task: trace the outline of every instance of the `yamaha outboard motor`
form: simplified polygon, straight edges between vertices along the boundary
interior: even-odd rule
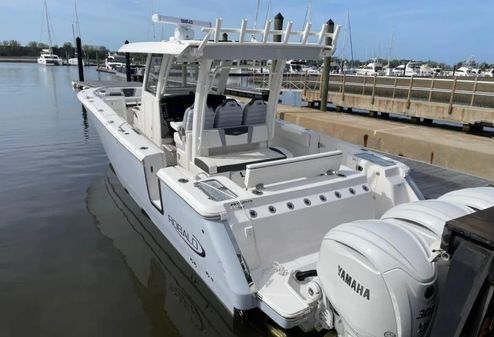
[[[334,314],[334,322],[327,322],[327,326],[335,326],[339,336],[420,337],[425,336],[429,329],[436,307],[436,289],[437,273],[435,264],[428,262],[428,243],[421,238],[405,228],[390,224],[382,220],[364,220],[340,225],[330,230],[323,240],[320,251],[317,269],[320,284],[329,306]]]

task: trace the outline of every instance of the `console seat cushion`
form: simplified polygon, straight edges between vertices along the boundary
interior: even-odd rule
[[[197,157],[194,162],[196,166],[200,168],[208,174],[214,174],[233,171],[240,171],[246,169],[246,165],[274,160],[284,159],[287,157],[282,152],[276,149],[268,148],[260,149],[247,151],[204,157]]]

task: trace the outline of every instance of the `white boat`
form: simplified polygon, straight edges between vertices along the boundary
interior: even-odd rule
[[[52,49],[43,49],[37,61],[38,64],[47,65],[62,65],[63,63],[62,59],[61,59],[50,50]]]
[[[454,71],[454,75],[456,76],[463,77],[468,77],[473,76],[471,72],[471,68],[469,67],[463,66],[461,67],[460,67]]]
[[[485,77],[494,77],[494,68],[490,69],[488,69],[482,72],[482,75]]]
[[[380,76],[384,75],[384,69],[382,64],[376,60],[362,67],[357,69],[356,72],[357,75],[371,76],[375,75]]]
[[[116,69],[121,67],[125,67],[126,63],[126,60],[124,55],[112,54],[109,52],[107,57],[105,60],[105,68],[108,70],[116,70]]]
[[[402,64],[401,64],[391,70],[392,75],[395,76],[404,76],[405,70],[406,65]]]
[[[48,44],[49,48],[45,49],[42,49],[42,50],[38,59],[37,58],[37,62],[38,64],[47,65],[62,65],[63,63],[62,59],[57,55],[54,54],[52,48],[51,30],[51,26],[49,22],[48,10],[46,0],[44,2],[44,11],[47,27],[48,39],[49,43]]]
[[[301,31],[294,31],[288,23],[281,42],[271,42],[271,37],[278,33],[267,20],[263,29],[249,29],[244,19],[240,28],[224,28],[220,19],[214,24],[154,15],[155,22],[177,22],[175,37],[166,42],[127,43],[118,50],[123,53],[142,53],[148,56],[142,88],[118,87],[88,89],[80,92],[77,97],[88,111],[114,170],[125,189],[232,315],[258,308],[283,328],[301,327],[304,331],[335,329],[338,336],[385,336],[422,337],[430,327],[441,288],[438,280],[447,265],[437,247],[446,221],[494,204],[493,188],[473,189],[469,195],[483,195],[482,204],[464,205],[463,190],[446,195],[440,200],[425,200],[411,178],[406,165],[383,155],[275,118],[286,59],[317,59],[333,55],[336,45],[323,45],[327,36],[337,42],[338,26],[333,34],[325,33],[325,25],[317,32],[310,32],[310,23]],[[269,101],[256,98],[246,104],[225,96],[226,82],[233,64],[231,60],[271,61]],[[201,25],[205,38],[193,40],[192,25]],[[230,42],[219,42],[223,32],[239,35]],[[263,37],[257,42],[246,41],[250,33]],[[302,36],[302,42],[290,42],[292,36]]]
[[[405,76],[420,76],[421,74],[421,66],[422,66],[420,62],[412,61],[411,61],[407,63],[405,69]]]
[[[305,61],[299,60],[290,60],[285,63],[285,65],[284,72],[288,74],[303,74],[305,73],[304,68],[307,67],[307,63]]]
[[[68,64],[73,66],[77,66],[78,64],[78,58],[76,57],[72,58],[69,58],[68,60]],[[82,64],[84,67],[85,63],[84,65],[84,60],[82,60]]]

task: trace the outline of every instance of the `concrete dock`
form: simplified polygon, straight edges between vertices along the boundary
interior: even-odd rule
[[[487,137],[477,136],[460,132],[431,127],[421,126],[392,121],[334,112],[322,112],[310,108],[279,105],[277,114],[280,118],[343,140],[397,156],[409,158],[448,169],[461,172],[491,180],[494,180],[494,139]]]

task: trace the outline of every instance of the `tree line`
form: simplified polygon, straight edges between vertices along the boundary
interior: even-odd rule
[[[44,43],[33,41],[25,45],[23,45],[19,42],[15,40],[5,40],[0,43],[0,56],[31,57],[38,57],[42,49],[46,49],[50,47]],[[83,52],[83,58],[93,60],[99,59],[102,60],[108,55],[109,50],[104,46],[84,45],[82,46]],[[75,57],[76,47],[70,42],[66,42],[61,46],[58,45],[52,46],[53,53],[62,58],[67,58]]]
[[[13,56],[38,57],[42,49],[47,49],[48,45],[44,43],[33,41],[25,45],[21,45],[21,43],[15,40],[5,40],[0,43],[0,56]],[[478,62],[471,60],[461,61],[453,65],[449,65],[445,63],[429,60],[422,62],[427,64],[432,67],[437,67],[443,70],[452,70],[454,66],[457,69],[462,66],[467,65],[473,68],[477,68],[484,70],[494,68],[494,64],[490,64],[486,62]],[[107,56],[109,51],[105,46],[83,45],[83,58],[91,60],[103,60]],[[75,48],[71,42],[66,42],[61,46],[56,45],[52,47],[54,53],[62,58],[68,59],[75,56]],[[340,65],[345,64],[345,66],[355,68],[363,66],[375,60],[356,60],[352,61],[333,57],[331,63]],[[403,59],[394,59],[389,61],[390,67],[394,68],[401,64],[405,64],[411,60]],[[313,61],[307,61],[309,65],[321,66],[322,60],[315,60]],[[389,62],[384,59],[376,60],[385,66]]]

